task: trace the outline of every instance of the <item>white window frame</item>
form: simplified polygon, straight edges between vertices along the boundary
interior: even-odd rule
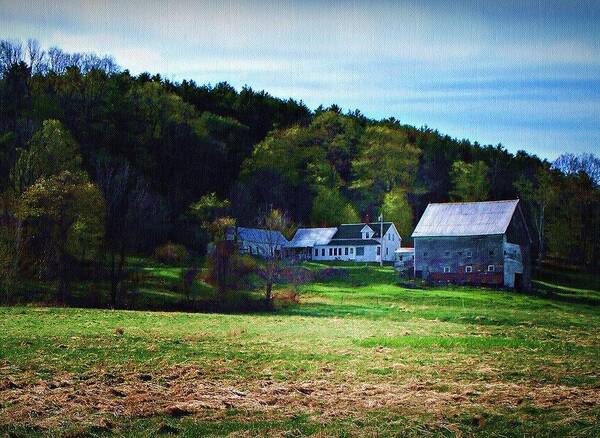
[[[472,258],[473,254],[472,251],[466,251],[466,257],[468,258]]]
[[[473,269],[471,265],[467,265],[469,266],[465,266],[465,273],[472,273],[473,271]]]
[[[449,266],[445,266],[443,269],[443,272],[446,273],[450,273],[450,268]]]
[[[488,265],[487,270],[489,272],[495,272],[495,265]]]

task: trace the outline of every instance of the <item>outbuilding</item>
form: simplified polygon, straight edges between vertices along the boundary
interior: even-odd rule
[[[282,252],[288,246],[289,242],[281,232],[257,228],[233,227],[227,231],[226,239],[236,241],[241,254],[249,254],[261,257],[279,256]]]

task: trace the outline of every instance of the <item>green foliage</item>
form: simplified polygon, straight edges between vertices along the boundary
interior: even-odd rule
[[[168,237],[196,248],[203,247],[207,238],[195,217],[190,217],[190,206],[209,193],[232,204],[209,219],[227,214],[235,217],[239,224],[253,224],[257,212],[273,206],[301,224],[336,220],[328,206],[322,206],[320,199],[330,199],[336,191],[346,204],[340,217],[367,216],[376,217],[386,194],[397,188],[404,189],[413,212],[422,212],[428,203],[455,200],[509,199],[520,196],[530,231],[537,233],[542,257],[547,246],[550,255],[597,267],[600,260],[598,161],[593,155],[564,155],[554,163],[549,182],[538,181],[537,168],[550,166],[535,156],[522,151],[512,155],[501,145],[486,145],[455,139],[427,127],[417,128],[392,119],[376,120],[365,117],[358,110],[346,113],[336,104],[311,112],[302,102],[274,97],[246,86],[239,91],[226,82],[203,86],[187,80],[177,83],[146,73],[135,76],[121,70],[109,59],[87,54],[75,57],[54,48],[52,59],[39,53],[30,59],[16,42],[1,41],[4,52],[14,54],[0,69],[0,193],[10,188],[19,194],[40,177],[49,177],[63,170],[78,171],[83,166],[91,174],[100,157],[127,163],[128,185],[144,185],[144,190],[127,190],[127,197],[108,189],[104,182],[111,180],[111,169],[91,175],[106,197],[109,220],[106,236],[111,249],[126,235],[129,242],[118,251],[149,250]],[[540,226],[540,196],[554,193],[557,199],[547,203],[543,216],[548,225]],[[127,205],[145,205],[142,215],[154,218],[142,224]],[[515,180],[531,182],[531,190],[515,184]],[[123,233],[114,232],[117,224],[128,222]],[[562,235],[575,232],[577,237],[565,240]],[[589,176],[588,180],[576,174],[581,171]],[[78,234],[84,235],[88,232],[81,227]]]
[[[54,255],[59,281],[59,292],[64,302],[67,293],[69,270],[67,257],[78,255],[85,250],[96,251],[99,246],[104,232],[104,200],[100,191],[88,178],[83,172],[77,172],[63,171],[55,175],[40,178],[22,194],[17,212],[20,219],[24,220],[34,229],[47,231],[46,239]]]
[[[414,227],[413,224],[413,213],[412,208],[407,198],[406,191],[399,187],[393,189],[384,195],[382,210],[384,215],[384,220],[393,222],[405,243],[409,241],[411,235]]]
[[[38,178],[51,176],[63,171],[77,172],[81,166],[81,160],[78,145],[65,127],[57,120],[45,120],[40,128],[33,136],[28,149],[21,151],[11,174],[12,185],[19,193],[34,183]]]
[[[313,200],[313,205],[311,213],[311,222],[313,226],[336,226],[342,223],[356,223],[360,220],[358,215],[352,205],[337,190],[324,187],[318,188],[317,194]]]
[[[354,188],[373,191],[377,190],[388,192],[395,187],[411,188],[417,171],[421,151],[413,144],[409,140],[408,136],[401,130],[385,126],[368,126],[365,131],[361,140],[362,146],[360,154],[353,162],[353,168],[356,175],[356,179],[353,184]]]
[[[459,160],[452,163],[451,176],[454,189],[450,192],[451,199],[455,201],[483,201],[487,200],[489,195],[488,168],[485,162],[479,161],[472,163],[468,163]]]
[[[230,206],[230,202],[227,200],[223,200],[219,199],[216,193],[212,192],[201,197],[199,201],[193,203],[190,207],[191,214],[203,224],[208,224],[224,214]]]

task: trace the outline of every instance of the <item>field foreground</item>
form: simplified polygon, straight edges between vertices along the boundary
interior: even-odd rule
[[[424,290],[409,290],[397,286],[389,269],[355,268],[348,280],[304,285],[300,303],[271,313],[240,315],[140,312],[24,307],[0,308],[0,432],[17,435],[100,434],[140,435],[157,434],[208,435],[365,435],[388,436],[426,435],[459,436],[597,436],[600,419],[600,308],[588,305],[559,302],[507,292],[463,288]]]

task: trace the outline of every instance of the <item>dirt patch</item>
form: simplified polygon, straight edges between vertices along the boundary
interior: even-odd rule
[[[204,418],[212,417],[217,412],[231,408],[249,412],[276,411],[278,415],[309,413],[320,416],[324,420],[351,415],[359,417],[370,410],[380,409],[401,412],[408,417],[426,412],[439,416],[451,416],[471,408],[495,409],[501,407],[518,407],[523,404],[540,408],[561,408],[575,410],[582,415],[600,407],[600,388],[584,388],[555,385],[531,385],[501,382],[464,384],[448,381],[435,382],[411,380],[396,384],[384,383],[366,384],[354,382],[342,383],[325,380],[316,380],[299,383],[269,380],[233,381],[216,380],[204,374],[201,368],[183,365],[170,367],[159,373],[139,372],[134,370],[100,371],[83,375],[64,374],[49,381],[30,382],[6,375],[0,386],[0,425],[17,425],[42,428],[50,428],[76,423],[94,426],[112,424],[118,417],[146,417],[162,414],[177,416],[193,415]]]

